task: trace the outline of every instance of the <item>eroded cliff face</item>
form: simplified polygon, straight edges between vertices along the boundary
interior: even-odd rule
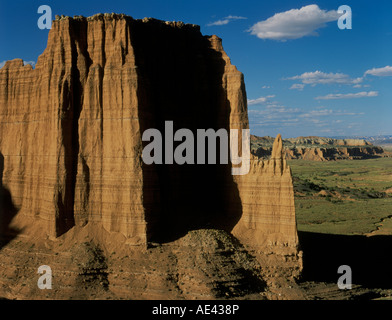
[[[137,75],[133,51],[130,41],[128,19],[105,19],[101,16],[91,20],[66,18],[55,22],[49,36],[47,48],[39,58],[35,70],[23,64],[21,60],[8,61],[0,73],[0,99],[1,110],[0,149],[4,156],[4,166],[3,183],[9,188],[19,212],[15,222],[22,227],[26,224],[41,223],[45,232],[52,236],[59,236],[75,225],[82,225],[90,221],[100,221],[108,230],[121,232],[131,237],[138,237],[145,242],[145,221],[142,198],[142,168],[138,155],[141,148],[139,119],[137,104]]]
[[[282,265],[282,258],[284,262],[283,266],[289,269],[292,268],[294,275],[298,276],[302,268],[302,253],[298,251],[298,238],[296,226],[294,195],[291,171],[285,159],[281,136],[279,134],[274,142],[272,150],[272,157],[268,160],[263,161],[252,155],[251,162],[251,169],[248,175],[237,177],[239,191],[241,196],[242,204],[242,216],[240,220],[233,230],[233,234],[244,242],[260,250],[268,256],[264,258],[265,265],[278,267]]]
[[[291,261],[297,275],[301,268],[296,227],[293,190],[290,170],[282,156],[282,139],[278,136],[271,160],[263,162],[251,157],[251,172],[244,176],[231,176],[231,165],[145,165],[142,160],[142,134],[146,129],[155,128],[164,133],[165,121],[173,121],[174,129],[187,128],[196,133],[196,129],[249,129],[243,75],[230,62],[218,37],[201,35],[199,27],[178,22],[164,22],[152,19],[135,20],[128,16],[104,14],[91,17],[60,18],[53,22],[46,50],[39,58],[34,70],[19,59],[7,62],[0,72],[0,150],[3,160],[1,185],[13,203],[12,223],[7,222],[22,233],[53,239],[69,234],[78,239],[76,234],[82,230],[95,225],[114,235],[119,234],[125,237],[127,244],[144,245],[150,241],[162,242],[176,240],[191,230],[206,227],[213,227],[231,232],[245,244],[258,250],[282,255]]]

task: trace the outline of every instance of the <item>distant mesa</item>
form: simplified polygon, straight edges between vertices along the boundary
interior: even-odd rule
[[[363,139],[337,139],[313,136],[308,137],[303,137],[291,138],[283,140],[283,149],[286,159],[297,159],[319,161],[327,161],[348,159],[352,160],[359,159],[367,159],[392,156],[380,146],[376,146],[369,142]],[[272,149],[274,139],[271,137],[260,137],[252,135],[251,138],[251,150],[252,154],[262,159],[266,159],[273,158]]]

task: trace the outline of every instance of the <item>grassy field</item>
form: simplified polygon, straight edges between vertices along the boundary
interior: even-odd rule
[[[292,170],[295,193],[295,202],[297,218],[298,230],[322,233],[350,235],[362,235],[376,232],[380,234],[392,234],[392,195],[383,192],[392,187],[392,158],[379,158],[381,159],[357,160],[347,160],[324,162],[297,160],[288,161]]]

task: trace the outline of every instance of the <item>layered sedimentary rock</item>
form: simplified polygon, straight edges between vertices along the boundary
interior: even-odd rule
[[[304,137],[290,138],[285,140],[289,143],[291,143],[297,145],[321,145],[342,146],[371,146],[372,144],[367,141],[363,139],[337,139],[324,137],[310,136],[308,137]]]
[[[347,147],[325,148],[298,148],[286,149],[286,155],[287,159],[298,159],[318,161],[343,160],[346,159],[348,160],[376,158],[386,156],[383,149],[377,146],[373,146],[371,147]]]
[[[285,155],[286,159],[297,159],[317,161],[325,161],[347,159],[365,159],[383,157],[387,157],[388,155],[382,147],[373,145],[365,140],[353,139],[337,139],[318,137],[300,137],[298,138],[291,138],[283,141]],[[258,157],[264,159],[270,158],[272,153],[272,146],[273,138],[269,137],[263,137],[251,136],[252,149],[252,153]]]
[[[299,264],[293,190],[290,171],[282,154],[282,141],[280,135],[276,140],[272,159],[263,162],[252,157],[250,173],[243,176],[231,176],[231,165],[146,165],[142,159],[143,142],[142,135],[146,129],[155,128],[164,133],[165,121],[173,121],[174,129],[187,128],[196,134],[197,129],[248,129],[247,102],[243,76],[230,62],[218,37],[201,35],[199,27],[178,22],[164,22],[152,19],[135,20],[128,16],[102,14],[91,17],[59,18],[53,23],[46,50],[39,58],[34,70],[19,59],[7,62],[0,72],[0,151],[3,156],[2,185],[8,192],[18,213],[13,219],[13,225],[27,232],[31,229],[39,230],[40,236],[59,237],[75,227],[82,228],[89,224],[97,224],[109,232],[123,234],[129,244],[145,244],[150,241],[166,241],[176,239],[193,229],[212,226],[230,231],[246,244],[260,248],[269,247],[273,252],[292,257]]]
[[[357,147],[341,147],[319,148],[293,147],[292,148],[286,147],[284,150],[284,152],[286,159],[298,159],[316,161],[321,161],[342,160],[347,159],[347,160],[375,158],[388,156],[381,147],[374,146],[365,148]],[[271,156],[272,150],[270,147],[260,147],[252,153],[261,158],[268,158]]]
[[[100,221],[108,230],[121,232],[131,237],[138,237],[145,240],[145,222],[142,199],[142,168],[137,156],[141,147],[137,103],[137,78],[133,52],[130,44],[126,19],[106,19],[102,17],[91,21],[68,18],[54,23],[49,35],[47,48],[39,58],[35,70],[18,60],[8,62],[0,72],[1,110],[0,149],[4,156],[4,167],[3,182],[10,190],[14,203],[19,209],[18,222],[27,224],[40,222],[51,236],[59,236],[77,224],[84,224],[88,221]]]
[[[234,228],[233,233],[244,242],[254,246],[263,248],[264,252],[277,254],[285,257],[285,262],[293,267],[297,266],[300,261],[297,250],[298,246],[298,239],[296,227],[294,196],[291,171],[285,159],[282,142],[282,138],[279,134],[273,143],[272,154],[271,159],[263,161],[253,156],[251,160],[251,169],[248,175],[244,176],[238,177],[238,186],[242,202],[242,216],[239,222]],[[276,261],[267,264],[271,264],[279,265]],[[297,268],[297,272],[301,271]]]

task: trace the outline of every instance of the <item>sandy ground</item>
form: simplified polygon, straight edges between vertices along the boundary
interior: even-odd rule
[[[18,235],[0,249],[0,297],[10,299],[129,299],[133,300],[152,299],[172,300],[177,299],[204,299],[289,300],[318,300],[387,299],[391,297],[391,289],[359,284],[354,284],[351,290],[340,290],[336,283],[338,276],[335,272],[336,281],[332,281],[309,269],[317,267],[317,263],[309,264],[309,256],[313,249],[308,245],[304,247],[304,260],[304,271],[302,279],[293,279],[283,265],[267,266],[263,265],[263,255],[241,245],[234,237],[221,230],[207,229],[192,231],[185,236],[173,242],[162,244],[151,244],[147,250],[125,245],[120,236],[114,237],[99,228],[85,228],[55,240],[33,240],[25,235]],[[37,268],[41,265],[50,265],[53,276],[53,290],[41,290],[37,288]],[[309,240],[303,234],[302,241]],[[105,246],[96,244],[105,242]]]

